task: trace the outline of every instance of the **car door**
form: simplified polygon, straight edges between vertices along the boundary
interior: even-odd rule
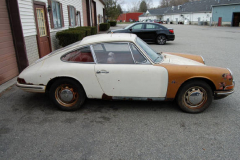
[[[167,71],[164,67],[156,66],[152,65],[143,55],[136,47],[133,43],[117,42],[113,43],[108,43],[96,44],[92,46],[96,57],[97,63],[95,66],[95,73],[99,83],[103,91],[107,96],[111,96],[115,98],[124,97],[152,98],[153,101],[155,97],[156,98],[162,98],[162,99],[166,96],[168,80],[168,75]]]
[[[143,37],[143,33],[145,25],[146,24],[141,23],[139,24],[137,24],[130,28],[130,32],[137,35],[138,37],[142,39]]]
[[[152,24],[147,24],[146,23],[145,28],[143,32],[144,40],[147,41],[155,41],[157,32],[159,30],[157,26],[158,25]]]

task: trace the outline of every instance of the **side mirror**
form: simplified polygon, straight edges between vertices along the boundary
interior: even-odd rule
[[[129,32],[132,32],[132,28],[128,29],[131,31]]]

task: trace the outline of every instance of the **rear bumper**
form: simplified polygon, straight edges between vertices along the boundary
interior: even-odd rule
[[[215,101],[216,99],[220,99],[224,98],[233,93],[234,93],[234,90],[229,90],[227,91],[215,91],[214,93],[214,97]]]
[[[174,41],[175,39],[175,35],[167,35],[167,40],[170,41]]]
[[[16,86],[25,91],[30,92],[41,93],[45,93],[46,86],[42,85],[33,85],[21,84],[17,83]]]

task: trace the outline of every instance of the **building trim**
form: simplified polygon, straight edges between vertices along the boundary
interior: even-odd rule
[[[22,26],[20,15],[19,8],[17,0],[6,0],[7,7],[8,9],[9,17],[12,33],[13,40],[15,48],[15,50],[18,66],[19,72],[23,71],[29,64],[27,56],[26,48],[24,38]]]
[[[233,3],[231,4],[222,4],[216,5],[212,5],[212,7],[224,6],[235,5],[240,5],[240,3]]]

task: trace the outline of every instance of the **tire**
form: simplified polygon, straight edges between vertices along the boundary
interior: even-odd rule
[[[71,111],[79,109],[83,104],[86,98],[86,95],[84,90],[82,86],[76,81],[72,79],[64,78],[62,78],[53,83],[53,84],[50,89],[49,96],[50,94],[50,98],[53,102],[59,109],[67,111]]]
[[[211,88],[206,82],[202,81],[190,81],[182,86],[179,91],[177,97],[177,102],[180,108],[184,111],[190,113],[198,113],[202,112],[209,107],[212,102],[213,98],[213,93]]]
[[[157,44],[162,45],[166,44],[166,42],[167,40],[165,35],[159,35],[156,40]]]

